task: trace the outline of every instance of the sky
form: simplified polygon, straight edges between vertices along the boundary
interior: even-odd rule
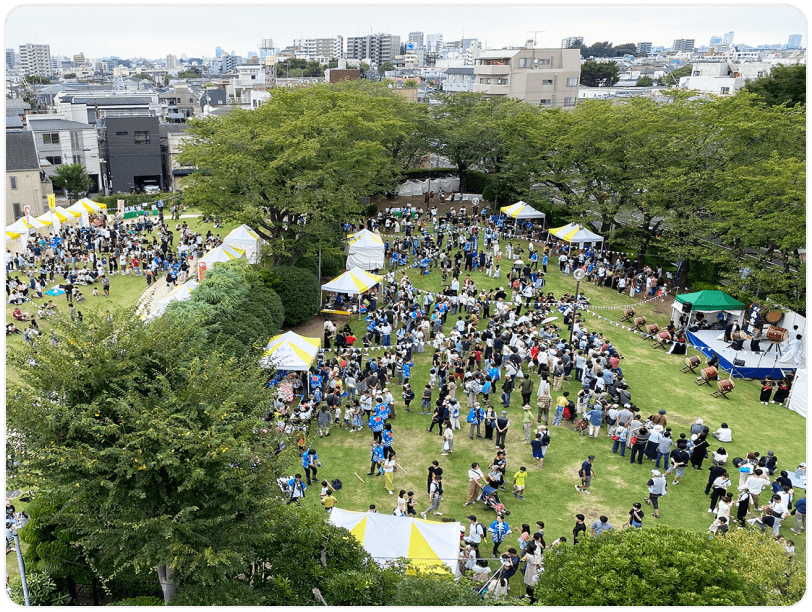
[[[214,56],[215,47],[244,56],[257,49],[261,38],[271,38],[278,49],[292,44],[294,38],[347,37],[383,32],[399,35],[404,42],[409,32],[442,33],[446,41],[477,37],[486,49],[524,45],[528,39],[534,39],[538,47],[558,47],[566,36],[584,36],[586,45],[607,40],[616,45],[631,42],[652,42],[654,46],[670,47],[675,38],[694,38],[697,46],[708,45],[710,37],[734,30],[734,42],[752,45],[785,44],[791,34],[803,34],[803,45],[807,42],[807,21],[800,9],[773,1],[750,5],[727,3],[693,5],[668,3],[627,4],[569,3],[565,5],[461,2],[440,4],[416,0],[407,5],[379,1],[371,4],[305,3],[267,5],[246,3],[132,4],[49,4],[33,2],[6,11],[5,48],[16,48],[25,43],[49,44],[52,55],[72,56],[82,51],[88,59],[106,56],[159,58],[171,54],[193,57]]]

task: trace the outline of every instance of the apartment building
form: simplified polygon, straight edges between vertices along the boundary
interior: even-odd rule
[[[67,90],[54,95],[53,103],[54,111],[73,121],[95,124],[99,120],[106,116],[160,116],[162,111],[158,92],[143,90],[137,92],[117,91],[103,91],[81,92]]]
[[[29,207],[30,215],[37,216],[46,211],[47,207],[44,203],[46,195],[54,192],[50,181],[41,171],[32,133],[27,131],[20,131],[10,132],[6,131],[6,172],[5,211],[6,225],[10,225],[14,221],[24,216],[25,208]]]
[[[293,46],[302,55],[306,56],[308,60],[314,60],[317,58],[324,58],[337,59],[343,57],[343,35],[330,38],[310,38],[294,39]]]
[[[563,39],[562,42],[561,47],[565,49],[575,47],[579,47],[584,44],[584,36],[572,36]]]
[[[695,44],[695,39],[675,39],[672,44],[671,51],[674,52],[678,52],[685,51],[690,52],[694,50]]]
[[[63,115],[27,115],[28,130],[33,134],[37,156],[48,177],[54,175],[59,166],[67,164],[82,163],[95,184],[93,191],[100,191],[101,165],[97,133],[94,125],[68,120]]]
[[[367,36],[353,37],[348,37],[347,41],[346,58],[361,60],[368,58],[377,66],[379,66],[386,62],[394,62],[396,57],[400,52],[400,36],[388,34],[376,34]]]
[[[636,53],[643,55],[649,55],[652,51],[652,42],[639,42],[636,46]]]
[[[49,77],[53,74],[51,62],[50,49],[49,45],[34,44],[28,43],[19,47],[20,51],[20,65],[24,74],[29,75],[45,77]]]
[[[533,48],[514,48],[512,49],[488,50],[481,52],[474,66],[475,81],[473,87],[474,92],[482,93],[489,97],[509,97],[547,108],[573,108],[577,100],[581,68],[579,49]]]

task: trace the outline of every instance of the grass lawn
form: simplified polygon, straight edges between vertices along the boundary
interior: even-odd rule
[[[512,528],[544,520],[547,543],[563,535],[570,541],[575,513],[585,513],[588,525],[604,513],[617,530],[626,521],[632,503],[644,500],[653,463],[645,458],[642,465],[628,463],[629,451],[625,459],[613,454],[605,425],[598,439],[579,435],[566,424],[551,428],[551,442],[542,470],[533,468],[529,445],[523,444],[521,396],[514,391],[508,411],[511,421],[506,445],[509,481],[522,464],[530,469],[523,502],[514,498],[510,491],[500,494],[511,515],[506,518]],[[676,438],[700,416],[713,432],[724,421],[733,429],[733,442],[725,445],[731,459],[755,451],[763,454],[772,449],[779,458],[779,469],[794,470],[806,457],[805,439],[806,419],[778,405],[762,406],[758,400],[760,385],[755,381],[738,380],[729,400],[710,397],[713,387],[695,385],[695,375],[679,372],[685,358],[651,349],[651,341],[586,313],[586,328],[605,333],[626,358],[620,363],[634,400],[645,417],[664,408]],[[416,395],[411,415],[404,412],[398,384],[389,384],[396,403],[393,446],[405,471],[395,472],[395,488],[415,491],[420,512],[428,506],[426,486],[428,466],[436,459],[444,470],[444,497],[439,511],[467,525],[466,515],[473,514],[487,527],[495,518],[493,512],[484,512],[481,502],[463,508],[467,493],[467,471],[474,460],[487,467],[495,455],[493,444],[483,439],[468,439],[467,400],[459,389],[456,397],[461,403],[461,430],[456,431],[453,454],[441,458],[441,437],[426,431],[431,416],[418,414],[422,390],[427,382],[433,348],[424,353],[416,356],[411,383]],[[324,466],[319,478],[340,478],[345,487],[336,494],[341,508],[364,511],[373,502],[380,512],[392,512],[396,498],[387,494],[382,477],[367,477],[372,436],[368,427],[361,433],[349,433],[342,428],[332,428],[330,437],[312,441]],[[644,505],[644,527],[658,522],[702,532],[713,522],[708,512],[709,498],[703,495],[708,476],[706,460],[702,473],[689,469],[677,487],[669,485],[669,495],[661,503],[661,519],[652,518],[651,507]],[[582,281],[581,288],[596,306],[622,306],[639,301]],[[636,306],[637,313],[662,326],[668,323],[672,298]],[[548,267],[547,290],[558,296],[575,290],[575,279],[560,273],[556,262]],[[575,492],[580,465],[590,453],[596,456],[591,496]],[[439,292],[442,283],[439,269],[423,277],[410,267],[406,271],[416,288]],[[805,554],[805,538],[790,532],[795,517],[788,518],[780,533],[795,541],[799,556]],[[471,273],[479,289],[507,285],[504,277],[495,281],[478,272]],[[623,310],[594,310],[602,316],[617,321]],[[354,320],[350,323],[359,338],[364,332],[365,322]],[[581,387],[575,380],[563,383],[573,397]],[[318,486],[313,487],[306,503],[318,504]],[[489,397],[497,413],[503,409],[498,394]],[[511,593],[523,593],[520,574]],[[738,477],[729,461],[732,482],[737,485]],[[451,314],[446,325],[446,332],[456,318]],[[501,551],[517,544],[514,538]],[[367,483],[360,482],[353,472],[357,472]],[[490,556],[491,545],[481,548]],[[291,472],[302,471],[298,466],[291,466]]]

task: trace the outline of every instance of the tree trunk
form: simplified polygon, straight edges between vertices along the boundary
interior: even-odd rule
[[[98,607],[100,605],[98,589],[98,578],[93,577],[91,584],[91,588],[93,603],[93,605]]]
[[[171,600],[177,592],[177,585],[173,580],[174,570],[169,565],[165,564],[157,567],[158,579],[163,593],[165,604],[169,604]]]
[[[76,584],[75,580],[72,575],[68,575],[66,580],[67,584],[68,592],[70,596],[70,605],[78,605],[78,595],[76,589]]]
[[[687,280],[690,267],[690,260],[687,258],[683,260],[683,261],[680,267],[678,275],[676,281],[677,288],[680,293],[685,292],[687,284]]]

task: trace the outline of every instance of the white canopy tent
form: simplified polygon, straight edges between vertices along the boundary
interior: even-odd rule
[[[576,223],[571,223],[562,227],[550,229],[549,233],[577,248],[585,248],[585,246],[595,246],[599,243],[603,244],[603,237]]]
[[[50,210],[35,219],[47,224],[51,224],[50,228],[53,233],[59,233],[62,223],[66,223],[72,221],[76,218],[73,214],[69,213],[64,209],[59,206],[52,211]]]
[[[25,236],[29,235],[31,229],[41,229],[51,224],[48,222],[44,222],[32,217],[22,217],[12,224],[6,227],[6,232],[16,233]]]
[[[101,212],[103,208],[106,208],[106,205],[95,202],[87,198],[82,198],[65,210],[76,215],[78,212],[79,224],[82,227],[87,227],[89,224],[89,214]]]
[[[797,369],[788,400],[788,408],[806,418],[807,414],[807,376],[806,369]]]
[[[301,336],[292,331],[288,331],[271,339],[260,361],[261,366],[267,368],[273,366],[280,370],[307,371],[315,360],[321,345],[321,339]]]
[[[509,206],[501,207],[500,210],[508,216],[517,220],[538,219],[544,219],[546,215],[542,212],[538,211],[528,204],[522,201],[521,201]]]
[[[458,192],[460,181],[458,177],[451,177],[447,178],[443,178],[420,181],[408,181],[400,186],[397,196],[419,196],[432,191],[438,194],[441,189],[444,193]]]
[[[346,263],[346,269],[349,270],[357,267],[363,270],[375,270],[385,268],[385,248],[383,239],[379,235],[364,229],[354,234],[349,236],[349,242],[348,255]]]
[[[243,224],[230,232],[223,241],[223,244],[239,248],[245,251],[245,256],[251,264],[259,263],[261,256],[261,249],[262,241],[258,234],[251,228],[247,225]]]
[[[217,263],[222,263],[245,257],[245,251],[236,247],[230,245],[222,244],[204,255],[198,260],[197,265],[198,280],[202,281],[205,277],[207,270]]]
[[[177,301],[185,301],[190,299],[192,292],[197,288],[199,284],[196,280],[190,279],[185,283],[177,287],[164,297],[160,299],[156,302],[154,312],[149,316],[153,317],[162,315],[170,303]]]

